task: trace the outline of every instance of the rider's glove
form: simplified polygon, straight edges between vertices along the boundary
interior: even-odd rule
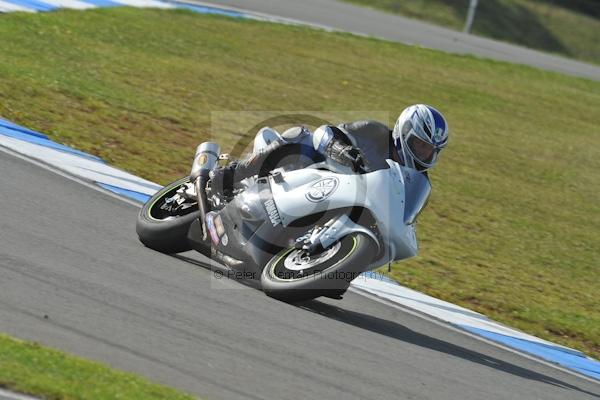
[[[364,159],[360,150],[356,147],[334,139],[331,142],[327,150],[327,155],[340,164],[350,167],[355,172],[361,172],[366,170]]]

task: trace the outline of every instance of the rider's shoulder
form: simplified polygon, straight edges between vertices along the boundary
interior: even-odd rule
[[[382,134],[389,135],[390,130],[388,126],[378,121],[372,120],[361,120],[357,121],[345,123],[338,126],[341,129],[353,134],[367,134],[371,135],[378,134]]]

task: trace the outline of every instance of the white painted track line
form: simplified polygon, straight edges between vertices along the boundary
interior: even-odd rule
[[[76,0],[40,0],[45,3],[61,8],[81,9],[85,9],[96,8],[96,6],[92,4]]]
[[[0,400],[39,400],[37,399],[29,396],[16,393],[0,388]]]
[[[0,12],[19,12],[17,11],[26,12],[36,12],[36,10],[35,10],[21,6],[11,3],[0,0]]]
[[[173,8],[177,8],[174,5],[160,1],[150,0],[113,0],[114,2],[129,6],[138,7],[162,8],[168,9]]]

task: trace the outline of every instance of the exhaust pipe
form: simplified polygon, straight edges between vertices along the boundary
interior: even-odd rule
[[[220,152],[220,147],[218,144],[211,142],[204,142],[198,146],[196,152],[190,175],[191,180],[194,184],[198,198],[198,204],[200,212],[200,222],[202,229],[203,241],[207,240],[207,230],[205,220],[206,213],[208,212],[208,206],[205,189],[209,178],[209,172],[218,165],[218,161]]]

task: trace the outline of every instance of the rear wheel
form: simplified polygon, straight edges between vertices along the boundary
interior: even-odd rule
[[[351,280],[357,277],[360,272],[364,271],[375,255],[375,246],[371,238],[361,233],[357,233],[346,236],[318,254],[309,254],[304,250],[292,247],[284,250],[271,259],[264,269],[261,278],[262,289],[268,296],[291,302],[308,300],[321,296],[327,296],[334,297],[342,293],[349,287]]]
[[[182,193],[191,185],[189,177],[185,177],[166,186],[154,195],[142,208],[137,220],[136,229],[140,241],[147,247],[165,253],[175,253],[187,251],[193,249],[186,238],[191,223],[199,217],[200,213],[196,199],[188,198]]]

